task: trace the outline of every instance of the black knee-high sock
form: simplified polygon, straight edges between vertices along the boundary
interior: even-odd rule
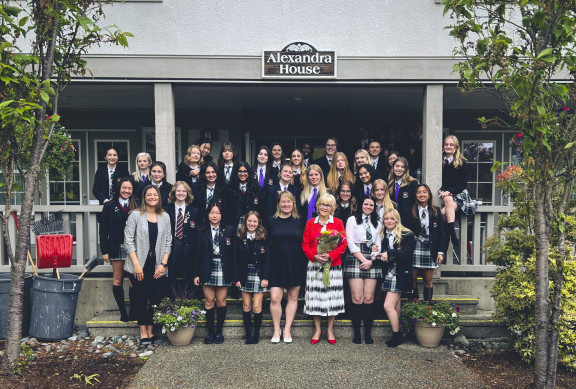
[[[353,343],[357,344],[361,344],[361,321],[363,316],[362,312],[364,307],[363,304],[357,304],[351,303],[351,316],[354,334]]]
[[[130,303],[128,316],[130,321],[132,321],[136,320],[136,317],[135,310],[133,307],[134,296],[133,289],[134,289],[131,285],[129,288],[129,297]]]
[[[252,339],[252,322],[251,311],[247,312],[243,311],[243,320],[246,336],[245,344],[250,344]]]
[[[121,316],[120,320],[125,322],[128,321],[128,316],[125,305],[124,298],[124,290],[122,285],[113,285],[113,294],[117,304],[120,311]]]
[[[215,315],[215,309],[214,307],[210,309],[206,309],[205,319],[206,321],[208,331],[210,335],[215,335],[214,321]]]
[[[254,313],[254,332],[252,338],[252,342],[253,344],[257,344],[259,343],[260,331],[263,316],[262,312],[258,313]]]
[[[432,302],[433,296],[433,287],[430,287],[429,290],[429,301]]]
[[[373,344],[374,342],[373,337],[372,339],[371,333],[373,322],[373,303],[367,304],[365,302],[364,307],[364,333],[365,343],[368,344]]]
[[[217,334],[222,334],[222,330],[226,316],[227,312],[227,306],[222,306],[224,307],[217,307],[217,326],[216,331],[217,329]]]
[[[450,235],[451,240],[454,248],[458,247],[459,245],[459,240],[456,233],[455,227],[455,223],[453,222],[451,223],[447,223]]]

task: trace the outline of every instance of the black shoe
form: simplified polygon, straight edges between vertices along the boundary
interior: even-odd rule
[[[386,345],[389,347],[396,347],[401,344],[402,344],[404,340],[403,336],[401,332],[393,332],[393,338],[386,342]]]
[[[120,321],[124,322],[128,322],[129,321],[129,317],[127,313],[126,312],[122,312],[124,313],[121,313]]]
[[[211,334],[210,334],[206,336],[204,340],[204,344],[211,344],[215,343],[214,340],[214,336]]]
[[[141,338],[140,343],[140,345],[145,346],[147,346],[151,344],[152,343],[151,338]]]
[[[217,334],[213,340],[214,344],[222,344],[224,341],[224,336],[221,334]]]
[[[150,339],[151,343],[155,345],[158,345],[163,343],[163,340],[159,337],[155,335],[151,338]]]

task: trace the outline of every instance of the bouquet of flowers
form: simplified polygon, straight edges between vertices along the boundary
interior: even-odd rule
[[[322,232],[316,237],[316,241],[317,249],[318,254],[328,253],[336,249],[343,240],[344,239],[340,232],[336,231],[327,230]],[[320,267],[320,269],[316,273],[312,280],[315,280],[321,271],[323,274],[323,283],[325,287],[331,286],[330,285],[329,273],[331,265],[329,261]]]
[[[155,311],[153,317],[154,323],[162,326],[162,333],[166,333],[168,331],[175,331],[181,327],[189,327],[193,328],[197,325],[198,321],[204,319],[205,312],[203,309],[203,303],[199,300],[184,298],[179,298],[172,300],[166,296],[158,306],[154,306]]]

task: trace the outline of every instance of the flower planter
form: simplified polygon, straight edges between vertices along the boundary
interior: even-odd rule
[[[444,332],[444,326],[438,324],[435,328],[426,322],[421,323],[415,323],[414,327],[416,338],[418,342],[421,346],[430,348],[437,347],[440,343],[442,339]]]
[[[181,327],[174,331],[167,331],[167,336],[170,343],[175,346],[184,346],[190,344],[195,332],[196,327]]]

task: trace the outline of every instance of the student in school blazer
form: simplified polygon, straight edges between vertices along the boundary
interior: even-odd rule
[[[194,199],[192,206],[198,210],[198,218],[199,226],[204,226],[209,224],[207,216],[208,212],[207,211],[207,189],[204,184],[200,184],[195,186]],[[218,182],[214,187],[214,193],[211,201],[218,201],[222,206],[223,210],[222,221],[227,220],[228,213],[227,212],[227,195],[222,186]]]
[[[390,247],[388,239],[385,235],[381,242],[381,253],[387,252],[388,258],[388,262],[384,262],[378,257],[376,261],[379,264],[383,267],[383,273],[386,274],[388,266],[392,266],[393,263],[396,263],[396,271],[397,289],[401,290],[404,292],[411,292],[413,287],[412,284],[412,257],[416,244],[415,235],[409,232],[403,232],[400,244],[394,243],[393,247]]]
[[[246,184],[246,191],[242,192],[240,189],[240,184],[238,179],[234,179],[228,189],[227,208],[226,210],[227,218],[224,219],[225,223],[238,228],[240,218],[245,215],[250,211],[255,211],[262,213],[265,201],[263,193],[259,185],[250,179]]]
[[[201,284],[208,282],[210,278],[211,274],[213,258],[213,243],[211,226],[208,222],[207,225],[201,227],[198,232],[197,239],[196,259],[194,269],[194,278],[199,277]],[[236,228],[221,223],[219,227],[219,241],[222,269],[225,281],[230,284],[237,281],[235,275],[233,266],[234,258],[234,241],[236,232]]]
[[[108,200],[111,198],[110,193],[110,182],[108,172],[108,166],[106,165],[98,168],[95,174],[94,182],[92,190],[94,197],[98,200],[100,205],[104,204],[104,200]],[[130,176],[130,175],[127,169],[118,165],[116,165],[112,179],[112,190],[114,193],[116,184],[124,177]]]
[[[432,258],[436,258],[439,251],[442,251],[444,243],[444,222],[439,207],[433,206],[437,214],[435,217],[429,208],[428,210],[430,243],[430,250]],[[420,235],[422,227],[419,216],[415,217],[411,210],[410,213],[410,217],[407,218],[405,226],[411,230],[416,238]]]
[[[268,240],[255,240],[253,241],[236,236],[235,241],[235,254],[234,269],[235,279],[240,280],[241,285],[245,286],[247,282],[248,272],[248,263],[254,263],[260,280],[269,280],[270,258],[270,245]]]

